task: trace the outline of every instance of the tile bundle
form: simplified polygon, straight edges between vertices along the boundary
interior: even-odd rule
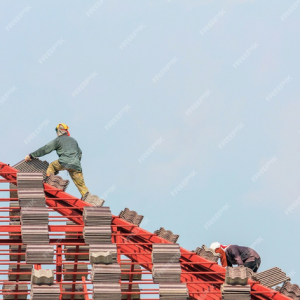
[[[67,188],[70,182],[69,180],[65,180],[61,177],[57,175],[52,174],[46,178],[45,183],[46,183],[56,188],[61,190],[66,191]]]
[[[180,251],[180,247],[179,244],[153,244],[152,249],[152,262],[155,263],[168,263],[170,262],[175,263],[179,263],[179,259],[181,255]]]
[[[20,265],[19,267],[19,271],[17,271],[17,265],[9,265],[10,272],[8,275],[9,281],[13,281],[17,280],[17,274],[13,274],[11,273],[16,273],[18,272],[22,274],[20,275],[19,276],[19,281],[30,281],[32,269],[32,265],[27,264],[25,265]]]
[[[111,226],[112,219],[112,215],[111,211],[109,207],[86,207],[88,206],[84,207],[83,217],[85,226],[100,226],[107,225]]]
[[[121,272],[120,265],[116,263],[107,265],[103,264],[93,264],[92,268],[91,277],[91,278],[93,282],[100,282],[119,283],[121,276]]]
[[[10,198],[18,198],[18,192],[16,191],[10,191]],[[11,183],[9,183],[9,189],[13,189],[17,190],[17,186],[15,184]],[[17,202],[12,202],[12,201],[9,203],[15,203]]]
[[[201,248],[199,247],[195,249],[197,250],[193,251],[200,256],[210,261],[217,262],[221,255],[218,253],[217,253],[212,249],[208,248],[204,245],[203,244]]]
[[[225,279],[225,283],[229,284],[230,285],[247,285],[248,279],[246,267],[242,266],[238,266],[240,267],[227,267],[226,272]]]
[[[54,282],[54,274],[53,270],[46,269],[42,269],[38,270],[34,269],[32,270],[31,279],[31,283],[35,285],[52,285]]]
[[[48,225],[49,221],[49,213],[46,207],[32,207],[28,208],[21,208],[21,224],[24,225],[42,225],[40,224],[46,225],[44,224]]]
[[[169,241],[173,243],[176,243],[179,237],[179,235],[177,235],[173,234],[173,232],[169,230],[165,230],[162,226],[160,229],[155,231],[154,233],[158,235],[160,237]]]
[[[17,286],[16,282],[8,282],[8,283],[3,285],[2,287],[3,299],[8,300],[13,300],[15,299],[15,295],[13,294],[16,292],[16,288],[18,285],[18,289],[17,293],[28,293],[28,285],[26,284],[18,284]],[[18,299],[24,300],[27,299],[27,294],[18,294],[17,296],[17,300]]]
[[[14,239],[19,240],[21,237],[21,232],[9,232],[9,237],[10,239]],[[21,222],[20,221],[12,221],[14,222],[9,222],[9,225],[14,225],[12,226],[19,225],[17,226],[21,225]]]
[[[93,263],[100,264],[109,264],[116,263],[117,261],[117,248],[116,244],[94,244],[96,245],[91,244],[90,246],[89,244],[89,259],[91,264],[95,264]]]
[[[104,226],[85,226],[83,232],[84,239],[86,244],[106,244],[111,243],[111,227],[110,225],[106,225]]]
[[[84,201],[90,204],[91,204],[96,207],[102,207],[105,201],[106,200],[101,199],[97,196],[95,195],[91,195],[89,192],[87,193],[82,197],[82,201]]]
[[[9,245],[10,253],[11,253],[10,257],[10,261],[16,261],[20,256],[20,261],[25,261],[25,255],[26,249],[26,245],[22,245],[19,252],[19,245]],[[23,253],[20,255],[18,255],[18,253]]]
[[[64,280],[73,280],[74,275],[75,275],[76,280],[80,280],[81,282],[82,277],[85,277],[87,280],[88,272],[88,268],[86,264],[76,264],[78,265],[72,264],[64,264],[63,267],[64,270],[63,275]],[[85,274],[79,274],[81,273],[87,273]],[[78,274],[71,274],[73,273],[77,273]],[[76,272],[75,270],[76,267]]]
[[[139,281],[142,279],[141,268],[141,266],[139,265],[134,265],[133,273],[136,272],[138,274],[133,274],[132,278],[132,280]],[[129,264],[122,264],[121,266],[121,270],[126,273],[130,272],[131,270],[131,265]],[[130,274],[126,274],[122,273],[121,276],[121,280],[125,281],[129,281],[130,278]]]
[[[51,300],[59,300],[60,298],[60,288],[59,284],[51,285],[41,285],[43,286],[33,284],[31,287],[31,291],[30,298],[32,300],[46,300],[44,299]]]
[[[20,211],[19,204],[16,200],[15,202],[10,201],[10,208],[11,210],[9,212],[9,216],[13,218],[10,218],[10,221],[20,221],[20,217],[21,213]],[[17,192],[15,193],[17,194]],[[16,196],[17,199],[17,195]]]
[[[32,264],[51,264],[53,263],[54,255],[54,250],[53,245],[27,245],[26,254],[26,262]]]
[[[138,213],[134,211],[131,211],[127,208],[124,209],[124,210],[120,212],[119,217],[127,221],[128,222],[139,226],[141,223],[144,217],[144,216],[136,214]]]
[[[93,299],[96,300],[121,300],[122,295],[121,294],[121,288],[119,283],[104,283],[96,282],[98,283],[94,283],[93,290]]]
[[[289,297],[294,300],[300,300],[300,287],[296,284],[292,284],[288,281],[284,283],[280,290],[281,293],[288,297]]]
[[[22,225],[21,228],[22,240],[24,244],[49,244],[49,232],[48,225],[42,225],[36,224],[38,225]]]
[[[153,264],[152,273],[154,283],[168,283],[166,282],[175,283],[180,282],[181,271],[181,267],[179,263],[170,263],[166,264],[162,263],[155,263],[157,264]]]
[[[36,158],[35,158],[30,161],[26,162],[23,160],[12,167],[22,172],[29,173],[42,173],[43,175],[43,179],[47,178],[46,177],[46,172],[49,165],[50,164],[46,161],[41,161],[40,159]]]
[[[251,289],[250,285],[242,285],[244,286],[238,285],[232,285],[224,284],[221,286],[222,300],[251,300],[251,296],[250,291],[251,293]]]
[[[65,253],[64,251],[66,261],[74,261],[75,259],[75,254],[73,253],[83,253],[79,255],[77,255],[78,259],[79,260],[84,261],[88,261],[89,259],[89,246],[79,246],[77,251],[77,246],[64,246]]]
[[[121,284],[122,299],[123,299],[127,300],[128,294],[125,293],[128,292],[128,291],[131,286],[131,292],[133,292],[137,294],[132,294],[130,295],[130,299],[140,299],[141,295],[140,294],[141,291],[139,285],[137,284],[129,284],[125,283],[127,284]]]
[[[258,281],[263,285],[267,287],[271,287],[290,280],[291,279],[285,275],[287,274],[280,269],[281,268],[275,267],[259,273],[254,273],[252,277],[254,279],[252,280]]]
[[[174,284],[169,283],[159,284],[159,291],[160,299],[179,300],[185,300],[189,299],[189,296],[187,287],[185,283],[172,283]]]
[[[62,296],[62,300],[67,300],[71,299],[72,295],[70,294],[66,294],[64,293],[68,293],[72,292],[72,289],[73,285],[71,284],[62,284],[63,292]],[[85,295],[83,293],[83,288],[82,284],[75,284],[75,290],[74,292],[79,294],[73,294],[74,296],[74,300],[83,299],[85,299]]]

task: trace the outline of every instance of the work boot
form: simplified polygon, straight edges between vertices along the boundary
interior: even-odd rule
[[[86,192],[81,198],[82,201],[86,201],[87,198],[89,194],[89,192]]]

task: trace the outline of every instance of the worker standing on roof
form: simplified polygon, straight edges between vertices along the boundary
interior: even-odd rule
[[[50,164],[47,170],[47,176],[50,176],[52,174],[57,174],[59,171],[66,170],[68,171],[74,183],[83,197],[89,191],[85,184],[83,175],[82,171],[81,162],[82,152],[78,145],[77,141],[74,138],[70,137],[69,128],[66,124],[60,123],[55,129],[57,134],[57,138],[56,138],[44,146],[33,152],[25,157],[25,161],[29,161],[33,158],[41,157],[55,150],[60,158]]]
[[[221,263],[223,267],[229,266],[231,267],[234,265],[242,265],[251,269],[255,272],[257,272],[258,268],[259,268],[261,263],[261,259],[257,252],[254,250],[248,247],[244,247],[235,245],[231,245],[225,246],[217,242],[211,244],[210,248],[214,250],[215,250],[216,253],[220,253],[221,255]]]

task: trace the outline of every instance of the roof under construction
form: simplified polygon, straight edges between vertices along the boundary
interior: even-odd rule
[[[65,192],[69,183],[57,177],[44,183],[44,167],[47,163],[36,160],[37,164],[31,163],[26,169],[23,162],[12,167],[0,161],[0,182],[9,184],[9,188],[0,189],[10,197],[1,197],[1,237],[0,241],[1,261],[0,293],[3,299],[86,299],[189,299],[253,299],[257,300],[272,299],[277,300],[300,299],[300,291],[298,286],[289,283],[289,279],[278,267],[255,275],[250,272],[243,276],[244,270],[227,270],[217,264],[218,254],[204,246],[193,251],[186,250],[177,243],[179,236],[168,230],[161,228],[153,233],[147,231],[139,227],[144,217],[126,208],[117,216],[113,215],[107,206],[95,206],[87,201],[83,201]],[[281,292],[273,286],[284,282]]]

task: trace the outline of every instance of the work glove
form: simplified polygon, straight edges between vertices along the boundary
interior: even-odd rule
[[[25,158],[26,163],[27,162],[32,160],[30,155],[26,155]]]

